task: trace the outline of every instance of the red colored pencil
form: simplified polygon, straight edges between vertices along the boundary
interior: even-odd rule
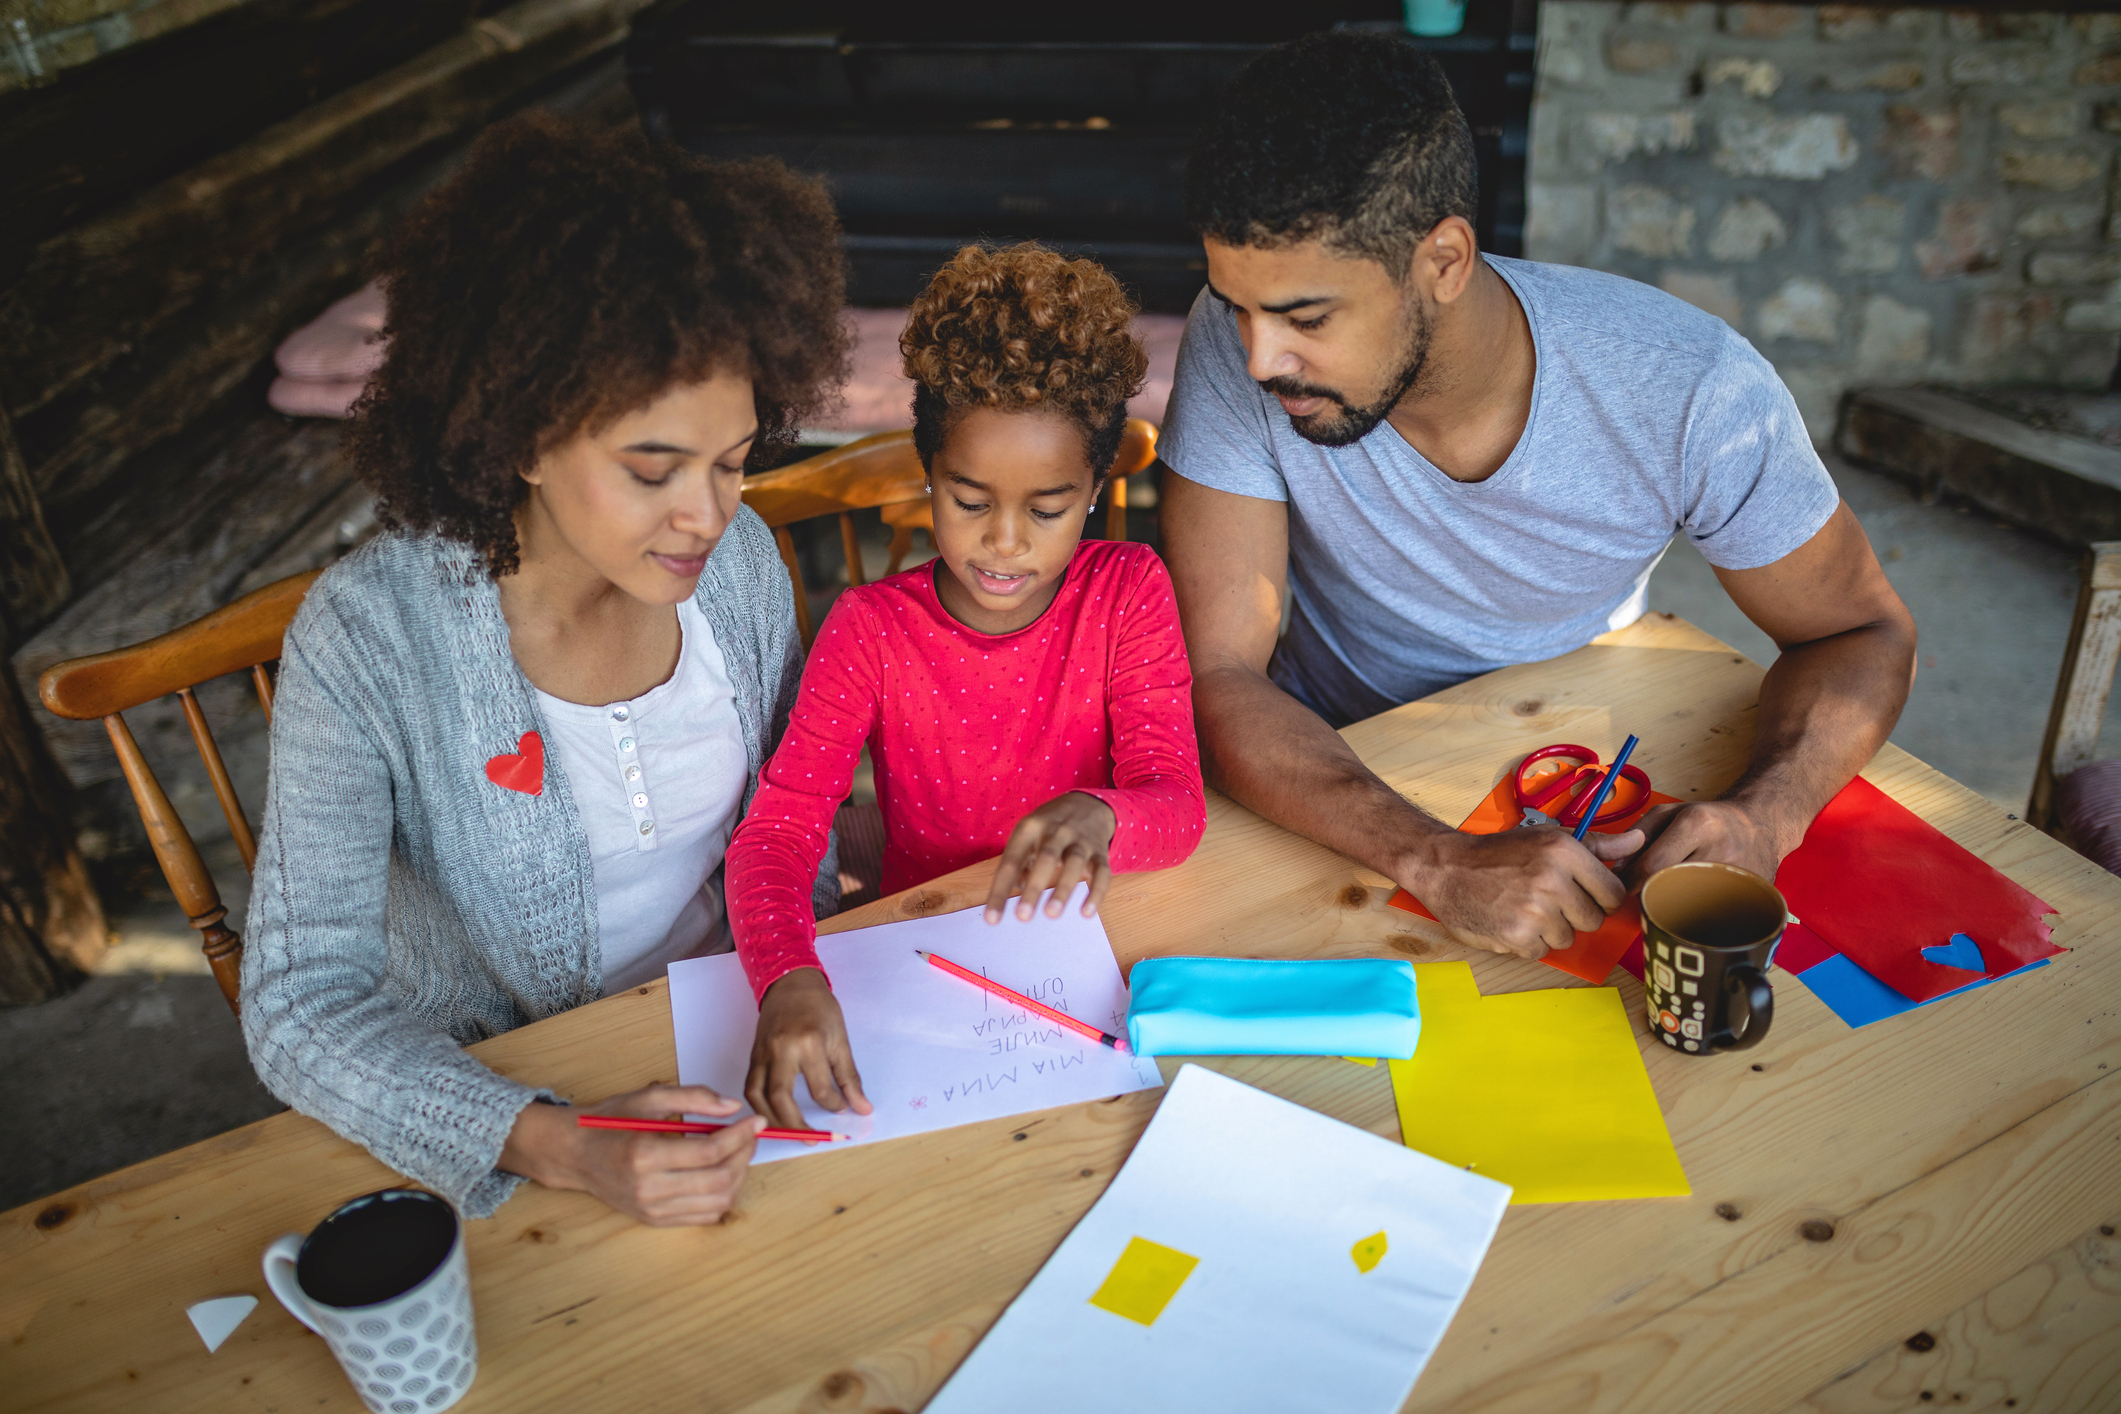
[[[712,1133],[728,1128],[728,1124],[592,1115],[578,1116],[578,1127],[647,1132],[690,1134]],[[820,1130],[769,1127],[759,1131],[757,1138],[818,1143],[850,1139],[846,1134]]]
[[[1128,1048],[1123,1040],[1092,1025],[1034,1000],[936,954],[916,949],[917,954],[933,965],[1015,1005],[1019,1006],[1115,1050],[1124,1051]]]

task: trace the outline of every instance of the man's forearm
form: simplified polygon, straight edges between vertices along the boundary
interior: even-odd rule
[[[1755,740],[1748,769],[1723,797],[1757,816],[1772,832],[1779,855],[1796,849],[1817,812],[1875,755],[1895,726],[1911,685],[1915,647],[1912,625],[1887,621],[1785,649],[1762,682]]]
[[[1195,683],[1196,718],[1208,779],[1220,791],[1269,820],[1393,878],[1404,879],[1425,840],[1449,829],[1393,790],[1367,768],[1337,732],[1261,674],[1233,664],[1200,672]]]

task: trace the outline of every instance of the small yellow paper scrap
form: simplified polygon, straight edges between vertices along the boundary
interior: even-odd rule
[[[1375,1268],[1387,1253],[1388,1244],[1386,1232],[1381,1231],[1357,1242],[1351,1250],[1351,1256],[1359,1271],[1366,1274]]]
[[[1344,1056],[1341,1058],[1351,1063],[1373,1068],[1378,1064],[1375,1058],[1352,1056]]]
[[[1133,1237],[1098,1290],[1090,1299],[1090,1304],[1148,1327],[1153,1324],[1198,1264],[1197,1258],[1138,1236]]]

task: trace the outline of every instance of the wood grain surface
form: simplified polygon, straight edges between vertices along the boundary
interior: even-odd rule
[[[1895,1389],[1894,1348],[1936,1322],[1965,1367],[2024,1385],[2014,1410],[2077,1409],[2113,1368],[2092,1353],[2048,1366],[2018,1317],[1956,1318],[1975,1304],[2016,1301],[2027,1271],[2111,1217],[2121,1188],[2121,882],[1890,746],[1865,775],[2057,907],[2065,954],[2035,974],[1853,1032],[1785,976],[1770,1036],[1751,1051],[1703,1060],[1640,1040],[1694,1194],[1683,1199],[1514,1207],[1408,1410],[1786,1410],[1839,1410],[1852,1369]],[[662,1407],[746,1411],[915,1410],[928,1398],[1102,1191],[1161,1098],[1153,1091],[760,1168],[730,1222],[705,1232],[644,1230],[585,1197],[527,1188],[470,1234],[482,1366],[461,1411]],[[273,1236],[306,1229],[340,1200],[396,1181],[388,1170],[306,1118],[279,1116],[0,1216],[0,1406],[29,1409],[358,1410],[326,1349],[265,1296],[256,1263]],[[1760,668],[1680,620],[1656,615],[1559,660],[1495,673],[1349,729],[1347,736],[1389,782],[1455,822],[1527,748],[1563,739],[1610,751],[1629,730],[1644,738],[1636,760],[1670,794],[1710,796],[1738,773],[1749,741]],[[1183,867],[1120,879],[1104,912],[1120,961],[1187,950],[1263,956],[1469,956],[1435,925],[1385,907],[1386,882],[1211,795],[1207,837]],[[666,990],[657,983],[498,1038],[476,1049],[496,1069],[586,1099],[675,1074]],[[1398,1133],[1386,1073],[1329,1059],[1215,1059],[1214,1068],[1390,1138]],[[985,896],[987,864],[833,919],[833,930],[969,906]],[[208,1356],[181,1313],[189,1302],[240,1291],[265,1299],[217,1355]],[[1473,953],[1475,974],[1488,992],[1582,984],[1538,964]],[[1054,1372],[1083,1382],[1086,1405],[1100,1396],[1094,1371]]]
[[[2121,1243],[2110,1220],[2036,1262],[1938,1322],[1931,1323],[1793,1407],[1789,1414],[1882,1414],[1926,1405],[1985,1414],[2033,1408],[2051,1414],[2103,1414],[2121,1408]]]

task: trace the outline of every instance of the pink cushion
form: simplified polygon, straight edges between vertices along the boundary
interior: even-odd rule
[[[383,359],[387,345],[380,335],[386,312],[383,290],[374,282],[335,304],[289,336],[274,353],[280,375],[268,390],[268,404],[285,415],[343,418]]]
[[[357,380],[341,381],[311,381],[282,376],[275,380],[268,389],[267,398],[271,407],[287,416],[345,418],[355,400],[365,388],[365,382]]]
[[[858,338],[842,406],[827,415],[818,425],[824,430],[863,435],[911,426],[912,383],[904,377],[898,341],[907,317],[903,309],[854,308],[847,311]],[[1185,322],[1183,315],[1147,314],[1138,317],[1134,328],[1146,344],[1150,367],[1145,390],[1129,403],[1128,414],[1160,425],[1170,395],[1177,349]]]
[[[2055,786],[2056,811],[2077,851],[2114,874],[2121,874],[2121,760],[2094,761],[2059,779]]]
[[[386,344],[380,337],[386,313],[382,288],[372,283],[335,304],[284,340],[274,356],[281,376],[267,393],[271,406],[290,416],[344,417],[369,376],[383,361]],[[818,424],[822,430],[861,435],[911,426],[912,384],[903,376],[898,340],[907,316],[903,309],[853,308],[847,312],[857,334],[851,374],[842,403]],[[1129,402],[1129,415],[1160,424],[1170,395],[1177,350],[1185,323],[1183,315],[1143,314],[1136,321],[1135,330],[1144,340],[1149,358],[1148,379],[1143,392]]]
[[[326,382],[363,381],[383,362],[385,345],[380,336],[386,313],[383,290],[373,282],[329,307],[321,315],[289,336],[276,350],[275,361],[282,375],[295,379]]]

